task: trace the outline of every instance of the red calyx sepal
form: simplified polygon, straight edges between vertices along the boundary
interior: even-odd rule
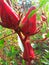
[[[21,24],[22,24],[22,25],[21,29],[25,36],[29,36],[34,34],[36,30],[36,12],[29,20],[28,16],[32,10],[35,10],[36,8],[32,6],[28,11]]]
[[[28,61],[30,60],[30,61],[36,58],[35,57],[34,49],[32,48],[29,40],[27,40],[24,44],[24,49],[23,58]]]

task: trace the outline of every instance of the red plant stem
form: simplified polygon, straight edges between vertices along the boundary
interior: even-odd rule
[[[27,39],[27,38],[26,36],[23,40],[21,33],[19,31],[18,34],[24,46],[25,46],[25,43]],[[31,65],[31,62],[29,58],[27,64],[27,65]],[[29,53],[27,52],[28,57],[29,55]]]

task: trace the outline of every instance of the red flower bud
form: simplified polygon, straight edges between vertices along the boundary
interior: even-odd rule
[[[42,15],[42,17],[41,15],[42,21],[46,21],[46,16]]]
[[[18,27],[18,22],[19,24],[18,20],[19,22],[19,17],[18,16],[14,11],[8,4],[6,1],[2,0],[0,0],[0,6],[2,7],[1,10],[1,15],[2,23],[0,23],[2,26],[12,29],[15,29],[15,31]]]
[[[29,20],[28,15],[32,12],[30,11],[35,10],[35,7],[31,7],[28,11],[22,22],[22,28],[21,29],[23,33],[27,36],[29,36],[35,33],[36,29],[36,14],[34,14]]]
[[[30,60],[30,61],[34,59],[35,59],[35,55],[34,50],[31,46],[30,44],[30,40],[26,40],[26,42],[24,44],[24,49],[23,58],[28,61]]]

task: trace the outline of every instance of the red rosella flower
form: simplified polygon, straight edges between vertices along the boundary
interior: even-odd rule
[[[36,8],[32,6],[28,11],[26,15],[22,21],[21,25],[22,23],[22,28],[21,29],[24,34],[24,35],[29,36],[35,33],[36,31],[36,12],[29,20],[28,16],[31,12],[31,11],[36,9]]]
[[[16,29],[15,30],[18,28],[19,18],[19,17],[14,11],[8,4],[5,0],[0,0],[1,12],[1,18],[2,22],[0,22],[0,24],[4,27],[12,29]]]
[[[34,50],[31,46],[30,44],[30,40],[26,40],[26,42],[22,45],[24,45],[24,49],[23,58],[28,61],[30,60],[30,61],[34,59],[35,59],[35,55]]]

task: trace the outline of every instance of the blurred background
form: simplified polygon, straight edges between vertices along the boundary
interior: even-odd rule
[[[23,14],[22,20],[23,18],[26,14],[28,10],[31,6],[35,6],[37,10],[36,12],[37,14],[37,24],[38,22],[37,26],[38,28],[41,24],[41,20],[43,24],[42,23],[42,27],[40,27],[40,32],[37,34],[33,36],[33,35],[29,38],[31,38],[31,41],[30,41],[33,48],[34,48],[36,56],[37,56],[37,60],[36,61],[32,61],[32,65],[49,65],[49,0],[10,0],[13,8],[15,10],[16,14],[19,14],[20,11],[20,14]],[[22,59],[21,55],[22,57],[22,52],[20,47],[19,46],[18,41],[18,37],[17,33],[14,32],[16,31],[6,28],[5,28],[0,25],[0,65],[26,65],[26,61],[23,59]],[[43,21],[41,18],[42,13],[44,13],[44,15],[46,18],[47,19]],[[1,17],[0,20],[1,22]]]

